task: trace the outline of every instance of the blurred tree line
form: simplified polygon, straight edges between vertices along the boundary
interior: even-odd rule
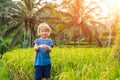
[[[117,30],[119,30],[119,14],[114,14],[116,13],[115,11],[111,12],[110,13],[110,8],[106,6],[104,2],[89,0],[91,1],[81,0],[62,0],[61,2],[56,0],[50,0],[53,2],[49,2],[45,0],[23,0],[15,2],[16,1],[8,0],[1,0],[0,3],[0,53],[2,53],[2,54],[7,50],[11,49],[15,47],[19,47],[23,48],[32,47],[32,43],[34,42],[34,39],[38,37],[36,34],[36,30],[39,23],[43,22],[47,22],[53,30],[50,37],[53,39],[55,45],[59,46],[63,44],[71,44],[81,46],[82,42],[88,42],[89,45],[93,44],[97,44],[100,47],[104,47],[104,43],[108,46],[110,46],[113,40],[113,37],[117,34]],[[109,10],[107,11],[104,10]]]

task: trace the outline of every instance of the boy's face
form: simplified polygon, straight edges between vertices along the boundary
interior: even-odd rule
[[[41,28],[40,31],[40,36],[43,38],[47,38],[49,34],[49,31],[47,29],[43,28]]]

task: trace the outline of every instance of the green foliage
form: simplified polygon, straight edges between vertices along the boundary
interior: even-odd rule
[[[52,15],[52,12],[54,12],[53,9],[54,9],[52,4],[44,2],[43,1],[45,0],[34,1],[36,0],[20,0],[22,1],[14,2],[10,3],[10,5],[11,5],[9,14],[12,19],[11,21],[10,19],[8,23],[11,23],[10,25],[12,26],[10,27],[6,30],[6,31],[4,36],[8,38],[8,35],[12,35],[11,39],[12,38],[10,45],[10,47],[15,46],[16,46],[15,42],[19,42],[19,40],[17,39],[21,34],[25,36],[21,37],[20,36],[20,40],[23,40],[23,44],[22,42],[19,43],[23,45],[23,47],[32,47],[32,43],[36,37],[37,36],[36,32],[37,33],[36,29],[39,23],[44,22],[50,23],[51,21],[51,23],[57,19],[56,17]],[[11,25],[13,24],[14,22],[14,25]],[[18,44],[17,44],[18,46],[20,45]],[[14,32],[14,36],[13,34]]]
[[[6,54],[4,55],[7,57],[3,57],[5,62],[7,62],[6,65],[10,67],[7,68],[10,70],[10,75],[12,79],[15,78],[16,78],[16,80],[20,79],[21,80],[21,79],[24,80],[33,80],[33,63],[32,65],[33,61],[34,57],[33,59],[34,55],[35,54],[31,54],[32,53],[34,53],[34,51],[30,49],[24,50],[23,49],[19,50],[11,51],[14,53],[14,57],[13,54],[10,52],[9,52]],[[30,52],[30,54],[29,53],[27,52]]]
[[[2,54],[8,50],[8,47],[3,39],[0,37],[0,54]]]
[[[119,80],[120,78],[120,62],[116,61],[118,60],[112,61],[111,62],[110,56],[111,48],[59,48],[55,47],[50,54],[52,62],[51,79],[52,80]],[[20,79],[21,80],[33,80],[34,68],[33,70],[34,66],[33,65],[35,53],[33,49],[17,49],[10,52],[5,53],[3,57],[3,61],[5,62],[7,66],[9,66],[8,68],[10,72],[12,77],[16,77],[16,80]]]
[[[8,72],[9,74],[8,70],[4,65],[1,59],[0,60],[0,80],[9,80],[9,75]]]
[[[115,40],[115,44],[112,50],[112,54],[111,52],[112,57],[119,59],[120,59],[120,29],[117,33]]]

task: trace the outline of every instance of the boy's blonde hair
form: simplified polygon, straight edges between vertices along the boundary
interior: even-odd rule
[[[40,23],[37,30],[37,33],[40,37],[40,29],[43,29],[41,28],[48,30],[49,34],[48,35],[50,34],[51,30],[50,26],[46,23]]]

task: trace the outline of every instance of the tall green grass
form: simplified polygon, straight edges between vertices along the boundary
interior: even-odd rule
[[[117,60],[111,60],[110,56],[111,48],[59,48],[55,47],[50,54],[52,63],[51,76],[51,80],[120,80],[120,62]],[[10,52],[8,52],[4,54],[3,59],[11,74],[11,78],[15,78],[17,80],[33,80],[34,70],[33,64],[34,60],[35,53],[33,49],[17,49]]]
[[[8,68],[7,70],[3,63],[1,59],[0,60],[0,80],[9,80],[9,73]]]

